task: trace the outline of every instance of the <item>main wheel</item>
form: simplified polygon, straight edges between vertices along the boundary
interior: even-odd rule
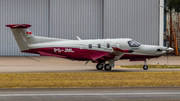
[[[113,68],[108,64],[106,64],[104,68],[106,71],[109,71]]]
[[[148,68],[147,64],[146,66],[145,64],[143,67],[144,70],[147,70]]]
[[[102,70],[103,68],[103,64],[102,63],[98,63],[96,66],[97,71],[98,70]]]

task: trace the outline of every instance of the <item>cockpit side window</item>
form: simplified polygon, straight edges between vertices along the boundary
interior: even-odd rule
[[[132,41],[128,41],[129,46],[132,47],[140,47],[138,46],[142,45],[134,40],[130,40]]]

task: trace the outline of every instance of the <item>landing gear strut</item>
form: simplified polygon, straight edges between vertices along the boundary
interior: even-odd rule
[[[146,70],[148,69],[148,66],[146,64],[147,61],[144,61],[144,64],[143,69]]]

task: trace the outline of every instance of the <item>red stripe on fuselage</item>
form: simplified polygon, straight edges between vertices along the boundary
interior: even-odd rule
[[[40,51],[53,54],[57,55],[65,56],[70,59],[83,60],[92,60],[97,59],[97,58],[105,55],[111,52],[100,51],[94,50],[84,49],[74,48],[58,47],[50,47],[48,48],[41,48],[33,49],[22,51],[23,52],[32,53],[39,54],[38,51]],[[51,55],[53,56],[55,55]]]
[[[54,55],[66,56],[66,58],[78,60],[94,60],[100,58],[99,62],[100,61],[102,60],[105,61],[111,59],[113,59],[114,56],[112,56],[106,55],[111,52],[100,51],[94,50],[84,49],[74,48],[58,47],[50,47],[48,48],[41,48],[33,49],[22,51],[23,52],[38,54],[39,54],[38,51],[40,51],[48,53],[55,54],[51,56],[55,56]],[[138,59],[136,60],[143,59],[147,59],[161,57],[157,55],[141,55],[129,54],[125,54],[119,59]],[[101,57],[101,56],[105,56],[106,57]]]

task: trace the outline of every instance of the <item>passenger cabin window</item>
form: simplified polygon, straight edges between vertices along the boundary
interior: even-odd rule
[[[110,48],[110,44],[108,42],[107,44],[107,48]]]
[[[89,44],[89,48],[92,48],[92,44]]]
[[[138,46],[142,45],[134,40],[130,40],[132,41],[128,41],[129,46],[132,47],[140,47]]]
[[[99,47],[97,48],[101,48],[101,44],[96,45]]]

